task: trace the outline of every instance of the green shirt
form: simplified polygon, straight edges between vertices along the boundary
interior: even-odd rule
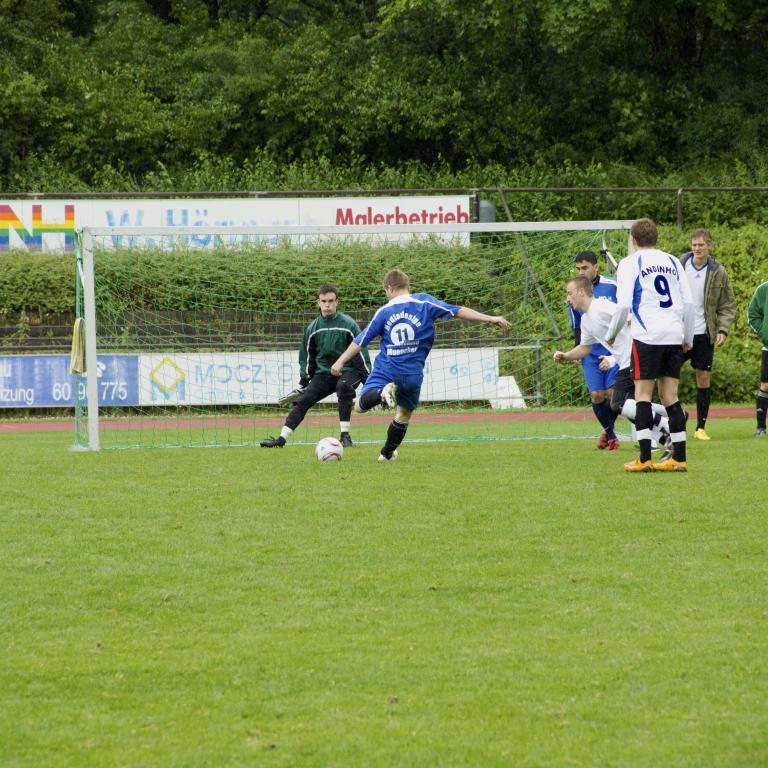
[[[760,337],[764,346],[768,348],[768,282],[765,282],[758,286],[748,305],[747,316],[748,324]]]
[[[320,314],[305,330],[299,355],[301,379],[310,379],[317,373],[330,374],[331,366],[346,349],[360,331],[359,325],[349,316],[341,312],[337,312],[328,319]],[[365,380],[370,369],[370,358],[366,348],[346,363],[343,370],[357,372],[361,380]]]

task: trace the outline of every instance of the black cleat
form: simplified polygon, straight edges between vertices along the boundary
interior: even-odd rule
[[[286,439],[280,436],[276,438],[272,438],[260,442],[260,447],[270,448],[279,447],[284,447],[286,444]]]
[[[354,444],[348,432],[342,432],[340,435],[340,442],[344,448],[354,447]]]

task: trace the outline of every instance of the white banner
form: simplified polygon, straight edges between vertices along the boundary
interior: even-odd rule
[[[139,354],[139,404],[144,405],[207,405],[274,404],[297,385],[300,377],[298,352],[255,352],[245,353]],[[493,407],[508,408],[525,408],[525,401],[513,376],[499,376],[498,348],[477,348],[473,349],[434,349],[427,361],[421,393],[421,401],[490,401]],[[335,395],[326,399],[335,402]]]
[[[200,238],[190,237],[190,246],[205,248],[212,244],[212,236],[203,234],[206,227],[356,226],[365,225],[379,226],[411,224],[467,224],[471,221],[470,197],[466,195],[448,196],[329,198],[231,198],[165,199],[57,200],[0,200],[0,252],[15,248],[61,252],[73,251],[76,231],[84,227],[192,227],[201,229]]]

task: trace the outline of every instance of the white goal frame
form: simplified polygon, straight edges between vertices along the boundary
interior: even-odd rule
[[[474,234],[572,231],[629,230],[635,219],[623,220],[600,220],[474,223],[466,224],[446,224],[319,226],[219,227],[82,227],[78,231],[81,244],[82,270],[79,274],[83,289],[83,302],[85,326],[85,356],[87,371],[93,368],[97,359],[96,310],[94,271],[94,248],[96,238],[111,237],[144,237],[171,238],[200,236],[227,237],[247,236],[272,238],[305,236],[311,238],[319,236],[348,238],[352,236],[378,238],[389,236],[426,235],[462,237]],[[86,396],[88,445],[85,450],[100,451],[98,385],[97,375],[87,375]]]

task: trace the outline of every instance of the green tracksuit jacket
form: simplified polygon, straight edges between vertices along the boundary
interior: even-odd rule
[[[329,374],[331,366],[345,350],[360,331],[359,326],[351,317],[338,311],[333,316],[326,318],[320,314],[305,330],[299,355],[301,380],[305,382],[311,379],[316,373]],[[344,372],[355,371],[359,376],[360,381],[365,381],[370,370],[370,357],[366,348],[344,365]]]
[[[748,323],[754,332],[758,334],[762,341],[764,347],[768,347],[768,282],[765,282],[758,286],[748,305],[747,314]]]

